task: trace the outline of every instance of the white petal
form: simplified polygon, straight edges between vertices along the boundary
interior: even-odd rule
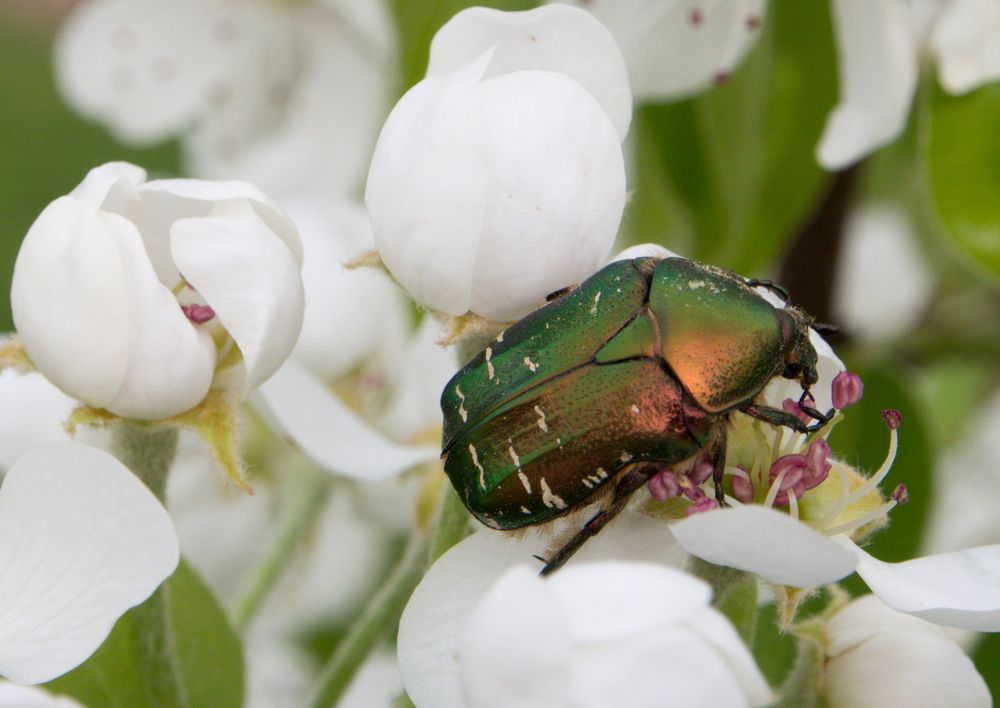
[[[571,708],[573,704],[567,689],[571,676],[571,626],[560,605],[558,596],[552,593],[540,577],[526,566],[517,566],[508,570],[479,602],[463,628],[456,649],[461,668],[462,688],[470,708],[506,708],[511,705],[528,708]],[[436,701],[432,705],[446,705]]]
[[[640,258],[653,257],[663,259],[675,257],[684,257],[658,244],[652,243],[645,243],[632,246],[623,250],[611,258],[610,262]]]
[[[894,140],[904,129],[917,79],[917,55],[911,28],[908,6],[900,0],[834,0],[832,5],[840,68],[840,101],[830,115],[817,149],[818,162],[828,169],[839,169],[847,166],[874,150]]]
[[[376,706],[392,706],[404,690],[395,657],[387,652],[377,652],[372,654],[359,670],[338,703],[338,708],[372,708]]]
[[[129,320],[126,281],[112,230],[123,227],[120,221],[107,221],[102,214],[70,197],[62,197],[46,207],[30,229],[21,246],[14,269],[11,293],[13,319],[25,349],[38,370],[63,391],[92,405],[103,407],[115,396],[124,378],[127,363]]]
[[[384,2],[369,2],[331,11],[317,3],[302,3],[294,6],[297,33],[290,57],[293,81],[274,70],[271,56],[263,67],[246,67],[247,90],[231,92],[228,102],[215,107],[186,144],[188,162],[199,177],[248,179],[273,194],[352,194],[362,184],[380,123],[388,111],[393,84],[395,44]],[[273,103],[272,95],[292,91],[269,126],[263,124],[257,103]],[[274,86],[260,86],[273,76]],[[246,123],[257,124],[257,130],[250,130]]]
[[[701,513],[671,524],[670,528],[678,542],[690,553],[712,563],[752,572],[771,582],[787,586],[809,588],[839,580],[853,572],[858,562],[852,553],[810,527],[776,510],[748,505],[737,508],[729,508]]]
[[[939,79],[947,91],[954,94],[966,93],[986,83],[1000,79],[1000,4],[989,0],[954,0],[944,6],[930,34],[930,45],[937,58]]]
[[[215,181],[188,179],[164,179],[145,183],[139,190],[144,201],[148,200],[161,208],[170,208],[170,200],[163,206],[163,199],[174,199],[175,211],[170,221],[183,217],[218,215],[223,211],[234,207],[233,203],[248,201],[261,219],[288,247],[300,265],[302,260],[302,249],[295,226],[279,206],[255,185],[242,181]]]
[[[853,601],[834,615],[827,623],[827,632],[828,642],[826,650],[827,656],[835,657],[858,646],[872,638],[887,632],[922,632],[941,637],[946,636],[942,628],[913,616],[891,609],[875,595],[867,594]]]
[[[441,333],[438,325],[429,316],[406,345],[396,365],[398,376],[393,397],[381,421],[383,428],[389,430],[399,439],[409,439],[432,426],[440,426],[442,422],[440,399],[441,393],[450,378],[459,369],[454,353],[445,349],[437,343]]]
[[[416,299],[431,309],[459,316],[469,310],[494,321],[514,321],[536,307],[551,291],[585,279],[603,264],[617,231],[624,202],[624,169],[621,149],[610,121],[593,98],[575,82],[552,72],[520,71],[472,84],[456,79],[426,79],[405,95],[388,119],[376,147],[365,197],[380,253],[394,276]]]
[[[695,628],[682,626],[656,630],[652,627],[646,633],[595,647],[579,647],[574,659],[574,681],[568,689],[573,691],[573,708],[608,708],[622,706],[633,708],[660,708],[664,706],[682,706],[694,708],[739,707],[750,705],[743,686],[727,664]]]
[[[57,443],[34,448],[9,471],[0,491],[0,564],[5,570],[0,582],[0,673],[17,682],[35,683],[52,679],[82,662],[103,642],[121,613],[145,600],[175,568],[179,558],[176,535],[166,512],[144,485],[109,454],[81,445]]]
[[[626,59],[636,101],[655,101],[679,98],[703,89],[732,73],[755,42],[764,19],[765,0],[731,0],[727,2],[685,2],[653,0],[576,0],[603,22],[617,41]]]
[[[344,269],[343,264],[364,251],[372,249],[374,242],[366,212],[359,204],[346,202],[330,204],[328,198],[322,203],[318,200],[300,200],[285,203],[299,231],[307,257],[303,259],[302,277],[305,294],[305,310],[302,330],[293,355],[322,380],[332,382],[371,357],[381,344],[388,327],[399,327],[403,338],[408,323],[402,293],[385,274],[371,269]]]
[[[479,7],[469,8],[460,12],[439,29],[432,41],[427,76],[448,76],[493,47],[493,51],[484,79],[519,70],[536,69],[563,73],[578,82],[597,99],[609,116],[621,140],[626,136],[631,118],[631,97],[624,57],[607,29],[587,12],[564,5],[552,5],[521,12],[507,12]]]
[[[879,635],[828,662],[826,668],[827,699],[831,708],[882,708],[889,706],[960,706],[964,708],[987,708],[992,705],[988,688],[971,661],[955,643],[946,638],[918,631],[894,631]]]
[[[855,549],[859,559],[857,571],[876,595],[893,609],[911,614],[936,624],[978,631],[1000,631],[1000,544],[929,556],[899,563],[886,563],[878,560],[859,548]]]
[[[124,162],[111,162],[91,169],[80,184],[69,195],[92,207],[108,211],[119,212],[128,201],[138,199],[136,188],[146,180],[146,171],[140,167]]]
[[[114,227],[109,229],[118,247],[118,258],[124,277],[128,310],[128,360],[121,386],[112,399],[104,404],[107,409],[123,417],[151,420],[160,419],[181,413],[197,405],[206,396],[212,381],[216,359],[216,350],[210,333],[187,319],[174,295],[158,278],[146,253],[142,239],[132,224],[113,214],[105,214],[104,221]]]
[[[530,556],[546,551],[552,537],[540,538],[536,531],[529,531],[519,539],[505,533],[483,530],[465,539],[447,552],[430,568],[412,595],[400,621],[397,649],[401,672],[408,693],[415,704],[445,707],[463,705],[459,689],[459,677],[454,650],[466,619],[486,592],[507,569],[517,564],[530,563],[533,570],[541,569]],[[572,560],[572,564],[607,559],[644,561],[676,566],[682,562],[683,556],[666,533],[662,523],[639,514],[626,512],[610,526],[586,544]]]
[[[19,374],[10,370],[0,371],[0,475],[31,447],[39,443],[69,440],[64,425],[76,405],[75,401],[64,394],[41,375],[37,373]]]
[[[912,225],[900,208],[886,204],[864,207],[851,213],[845,226],[844,241],[840,255],[834,294],[835,320],[853,335],[870,342],[884,341],[909,331],[919,320],[932,294],[931,274],[914,237]]]
[[[6,681],[0,680],[0,706],[7,708],[82,708],[80,703],[66,696],[57,696],[42,689],[28,686],[23,686]]]
[[[133,142],[150,142],[170,136],[197,119],[211,100],[220,100],[230,88],[235,72],[253,56],[266,53],[266,37],[281,16],[264,5],[236,3],[226,0],[178,0],[166,4],[150,0],[99,0],[77,6],[60,31],[55,54],[56,75],[61,89],[70,104],[86,116],[104,121],[120,138]]]
[[[640,633],[651,627],[668,627],[682,622],[699,610],[708,606],[712,593],[711,588],[704,582],[679,570],[650,563],[620,562],[607,561],[594,563],[573,563],[552,576],[549,582],[549,592],[558,598],[561,611],[569,620],[575,643],[611,641]],[[594,609],[615,607],[614,612],[602,612]],[[628,598],[627,604],[622,604],[623,598]]]
[[[250,206],[248,202],[222,203],[216,210],[217,216],[200,219],[181,219],[171,228],[171,251],[178,267],[186,279],[214,310],[219,320],[239,347],[246,367],[245,392],[257,387],[278,369],[294,347],[302,325],[304,298],[298,258]]]
[[[342,403],[317,379],[292,360],[285,364],[260,390],[260,396],[281,427],[314,461],[329,471],[364,480],[377,480],[392,477],[416,465],[439,458],[439,450],[435,447],[398,445],[378,433]]]
[[[769,685],[761,672],[747,646],[734,627],[724,615],[713,607],[706,607],[689,617],[688,625],[696,628],[699,635],[711,645],[725,661],[730,672],[736,676],[750,705],[763,705],[771,703],[774,697]]]

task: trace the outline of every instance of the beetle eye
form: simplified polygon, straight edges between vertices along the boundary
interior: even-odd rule
[[[797,364],[787,363],[782,374],[783,377],[789,379],[799,379],[802,371],[801,367]]]

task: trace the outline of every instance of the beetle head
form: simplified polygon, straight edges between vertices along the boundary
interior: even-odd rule
[[[811,322],[811,318],[796,308],[790,307],[778,311],[782,329],[784,368],[781,375],[786,378],[800,381],[804,398],[810,387],[818,381],[817,365],[818,359],[817,353],[810,340],[809,334]]]

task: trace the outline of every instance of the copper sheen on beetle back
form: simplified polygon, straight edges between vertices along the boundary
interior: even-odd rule
[[[751,287],[762,282],[749,281],[727,271],[681,258],[644,258],[615,262],[505,330],[449,381],[442,395],[444,468],[464,504],[479,521],[492,528],[506,530],[544,523],[607,495],[605,507],[547,561],[543,575],[557,568],[626,506],[629,496],[662,469],[704,459],[712,466],[717,499],[722,502],[728,414],[735,410],[803,433],[816,429],[831,417],[806,405],[809,387],[817,381],[817,354],[809,340],[810,318],[794,308],[776,308]],[[801,410],[818,422],[810,427],[789,412],[755,403],[755,398],[776,375],[802,382]]]

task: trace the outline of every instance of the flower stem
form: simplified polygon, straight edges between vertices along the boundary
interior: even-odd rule
[[[445,488],[434,539],[429,546],[420,533],[411,536],[402,558],[386,582],[372,598],[348,632],[324,667],[309,703],[312,708],[323,708],[335,704],[349,685],[356,672],[376,643],[386,631],[397,624],[407,601],[429,565],[450,548],[464,538],[468,530],[468,512],[449,483]]]
[[[250,579],[234,610],[233,621],[238,628],[245,628],[256,614],[263,602],[274,588],[287,566],[295,556],[295,551],[306,536],[313,528],[328,500],[330,489],[330,477],[310,464],[293,470],[287,483],[287,499],[283,510],[280,525],[261,561],[251,574]]]
[[[178,429],[172,426],[149,426],[137,423],[123,421],[113,428],[112,451],[116,457],[138,477],[153,493],[161,503],[165,502],[166,485],[169,472],[176,455],[178,439]]]
[[[823,683],[824,657],[823,644],[814,628],[808,628],[804,636],[800,636],[795,663],[788,677],[781,688],[779,700],[774,704],[775,708],[813,708],[824,704],[820,695]]]
[[[375,594],[339,644],[323,669],[308,704],[314,708],[323,708],[334,705],[346,690],[357,671],[379,639],[383,637],[387,630],[395,626],[412,592],[422,577],[426,566],[427,542],[418,534],[414,534],[409,540],[402,558],[385,583]]]
[[[144,682],[153,705],[184,707],[188,704],[183,685],[167,606],[166,585],[161,585],[151,597],[132,611],[133,629]],[[164,503],[168,474],[177,452],[178,430],[171,426],[150,426],[129,422],[123,422],[113,428],[112,451],[136,476],[140,478],[160,501]]]

